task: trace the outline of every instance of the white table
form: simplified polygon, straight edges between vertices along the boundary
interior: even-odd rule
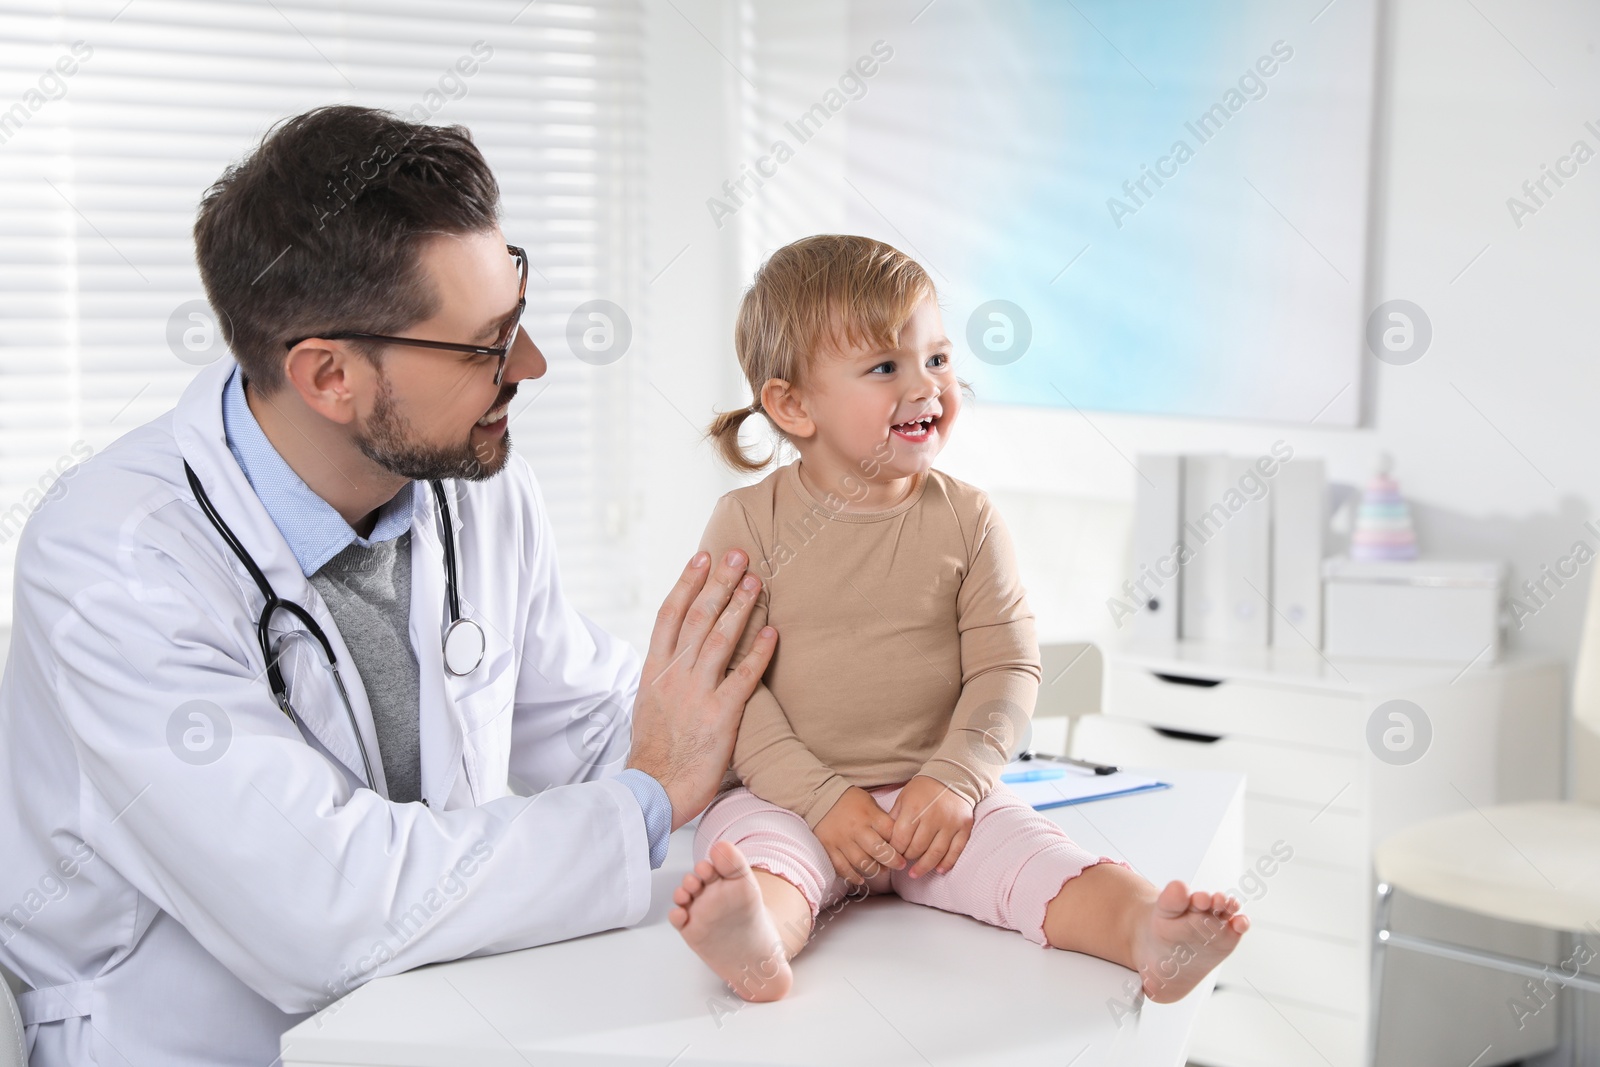
[[[999,1063],[1083,1067],[1141,1064],[1181,1067],[1191,1026],[1212,985],[1209,979],[1177,1005],[1143,1004],[1128,1014],[1134,972],[1092,957],[1042,949],[1015,933],[885,896],[848,904],[824,924],[795,964],[795,989],[783,1002],[742,1004],[692,954],[665,918],[671,892],[690,865],[690,830],[675,834],[667,863],[655,874],[653,906],[639,926],[513,953],[427,967],[372,982],[283,1035],[283,1067],[350,1065],[516,1067],[551,1064],[617,1067],[759,1064],[989,1065]],[[1147,770],[1174,788],[1048,811],[1084,847],[1126,861],[1158,886],[1175,877],[1227,890],[1239,875],[1242,857],[1243,777],[1229,772]]]

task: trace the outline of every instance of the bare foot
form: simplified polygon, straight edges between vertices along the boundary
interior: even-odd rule
[[[1172,881],[1164,888],[1136,932],[1133,942],[1135,967],[1141,975],[1144,994],[1154,1003],[1169,1003],[1183,998],[1237,946],[1240,936],[1249,929],[1249,918],[1239,913],[1240,901],[1220,893],[1189,892],[1183,881]]]
[[[728,841],[717,841],[712,845],[707,860],[700,861],[673,894],[675,906],[667,915],[693,951],[744,1000],[756,1002],[776,1001],[786,995],[792,984],[792,974],[782,942],[765,906],[760,888],[742,853]]]

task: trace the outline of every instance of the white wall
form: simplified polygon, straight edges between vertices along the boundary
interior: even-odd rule
[[[735,484],[701,436],[716,406],[738,403],[733,390],[732,320],[742,282],[734,274],[736,234],[711,227],[702,200],[727,177],[728,141],[734,129],[734,94],[727,81],[738,77],[717,55],[732,24],[729,6],[719,0],[648,0],[647,10],[647,237],[644,305],[633,350],[624,358],[641,360],[644,366],[631,407],[638,424],[630,429],[637,448],[634,489],[627,511],[641,584],[630,612],[600,620],[644,650],[658,605],[698,546],[699,537],[717,497]]]
[[[725,0],[647,0],[648,275],[657,277],[646,286],[644,325],[631,358],[644,360],[644,380],[633,410],[639,413],[636,486],[629,509],[643,577],[636,604],[626,616],[596,616],[610,628],[644,648],[659,604],[694,551],[717,497],[749,479],[724,467],[702,434],[717,410],[747,405],[751,399],[733,351],[733,324],[739,301],[755,266],[770,248],[763,236],[762,211],[782,211],[786,194],[809,200],[815,189],[832,196],[842,171],[835,145],[818,144],[765,191],[772,195],[719,225],[706,205],[753,154],[742,136],[741,110],[749,106],[750,88],[745,79],[761,60],[751,54],[756,18],[781,21],[783,40],[819,72],[815,81],[830,84],[842,63],[847,6],[844,0],[822,0],[792,7]],[[752,419],[746,429],[759,435],[762,420]]]

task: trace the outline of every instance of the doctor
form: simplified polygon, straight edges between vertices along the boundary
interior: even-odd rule
[[[544,374],[545,359],[520,327],[529,264],[498,227],[498,185],[464,129],[412,125],[369,109],[335,106],[287,120],[205,194],[195,229],[200,274],[234,356],[199,373],[175,409],[106,448],[30,520],[19,547],[12,646],[0,697],[0,961],[31,988],[20,997],[33,1065],[271,1065],[282,1031],[372,978],[437,961],[528,947],[637,922],[670,832],[707,806],[727,765],[739,716],[777,641],[768,627],[745,662],[728,664],[758,584],[741,558],[691,561],[661,610],[642,669],[632,650],[579,615],[563,596],[549,524],[532,471],[511,449],[506,410],[520,383]]]

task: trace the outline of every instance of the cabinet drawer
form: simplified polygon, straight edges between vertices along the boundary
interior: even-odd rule
[[[1299,933],[1262,924],[1245,933],[1234,953],[1218,969],[1218,983],[1250,990],[1252,986],[1271,999],[1280,997],[1325,1010],[1358,1014],[1366,1009],[1370,976],[1368,959],[1362,943]]]
[[[1312,806],[1307,818],[1332,800],[1346,813],[1360,811],[1366,795],[1361,763],[1355,756],[1331,751],[1287,746],[1247,736],[1224,736],[1210,742],[1166,736],[1149,724],[1111,716],[1084,716],[1075,726],[1072,755],[1085,759],[1153,768],[1169,766],[1232,771],[1245,774],[1247,796],[1275,798]]]
[[[1165,678],[1144,667],[1123,663],[1111,665],[1106,674],[1103,709],[1107,715],[1135,719],[1159,726],[1211,734],[1251,737],[1340,750],[1355,754],[1362,749],[1366,702],[1353,696],[1252,681],[1223,680],[1210,684],[1187,684]],[[1195,681],[1208,683],[1213,680],[1197,677]]]
[[[1361,1067],[1365,1059],[1365,1035],[1361,1018],[1276,1000],[1269,1003],[1245,986],[1228,989],[1219,985],[1200,1013],[1189,1050],[1190,1062],[1231,1067]]]
[[[1244,842],[1247,856],[1259,855],[1269,850],[1275,842],[1283,841],[1292,845],[1296,858],[1324,864],[1340,865],[1362,871],[1369,869],[1369,849],[1365,818],[1353,809],[1360,789],[1353,785],[1331,805],[1291,801],[1272,797],[1247,795],[1244,812]]]
[[[1356,870],[1303,859],[1297,851],[1288,861],[1269,865],[1270,876],[1243,877],[1238,884],[1242,909],[1251,919],[1270,926],[1355,942],[1360,940],[1369,923],[1367,879]],[[1250,862],[1254,853],[1247,853],[1245,861]]]

